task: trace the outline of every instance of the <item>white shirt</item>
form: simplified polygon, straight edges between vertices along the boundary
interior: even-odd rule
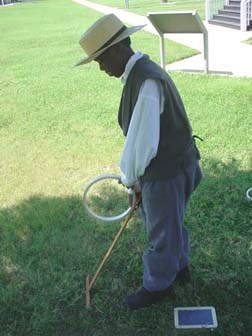
[[[130,187],[138,184],[139,177],[143,175],[146,168],[152,159],[156,156],[159,142],[160,132],[160,115],[163,111],[164,98],[162,85],[158,80],[148,79],[142,83],[137,101],[135,105],[129,126],[120,162],[121,176],[122,183],[128,187]],[[129,74],[136,61],[143,56],[141,53],[135,53],[129,60],[125,68],[125,71],[121,79],[124,86]]]

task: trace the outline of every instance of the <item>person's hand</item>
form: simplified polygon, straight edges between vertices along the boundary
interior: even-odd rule
[[[134,191],[132,189],[131,187],[128,191],[128,196],[130,208],[131,207],[134,205],[133,203],[134,199],[133,195]],[[136,205],[138,206],[140,204],[142,196],[141,197],[141,192],[135,192],[135,206]]]
[[[118,180],[118,184],[125,186],[124,185],[122,182],[121,176]]]
[[[131,208],[133,205],[134,198],[133,195],[135,192],[135,205],[138,207],[140,205],[141,201],[141,191],[140,184],[141,183],[137,182],[132,186],[130,187],[124,184],[122,180],[122,178],[121,177],[118,181],[118,183],[124,185],[128,190],[128,194],[129,204]]]

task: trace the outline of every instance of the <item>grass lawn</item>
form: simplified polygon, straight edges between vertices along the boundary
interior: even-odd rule
[[[112,336],[152,336],[183,335],[174,329],[173,308],[177,306],[196,306],[211,305],[216,308],[219,326],[214,335],[227,336],[249,336],[252,330],[251,313],[252,204],[245,200],[245,191],[252,186],[251,121],[252,79],[171,73],[173,78],[182,95],[195,132],[205,140],[199,144],[205,178],[192,199],[186,218],[186,223],[191,233],[191,266],[194,280],[186,287],[175,287],[176,296],[156,306],[130,313],[120,303],[126,294],[137,289],[141,282],[142,271],[141,256],[146,244],[144,228],[138,216],[134,218],[120,240],[107,267],[98,279],[91,294],[91,307],[87,310],[85,306],[85,278],[87,273],[93,274],[121,224],[104,224],[87,217],[82,208],[82,191],[88,180],[98,174],[108,172],[118,173],[118,163],[124,139],[117,125],[117,112],[121,89],[120,81],[109,78],[94,63],[74,69],[72,65],[83,56],[77,42],[82,32],[101,15],[67,0],[44,0],[0,8],[0,26],[2,33],[0,43],[0,137],[1,149],[0,174],[0,336]],[[158,61],[158,40],[149,34],[142,32],[133,36],[133,45]],[[170,53],[176,59],[189,55],[192,51],[174,44]],[[209,335],[208,331],[188,331],[187,335]],[[120,207],[116,192],[110,201]]]
[[[149,12],[172,11],[192,11],[197,10],[198,14],[200,15],[201,19],[205,19],[205,0],[182,0],[176,1],[168,0],[166,4],[159,0],[129,0],[129,7],[130,8],[126,9],[126,4],[124,0],[119,0],[121,1],[115,0],[91,0],[96,3],[121,8],[138,14],[145,15]]]
[[[250,39],[244,41],[244,43],[251,44],[252,46],[252,38],[248,38]]]

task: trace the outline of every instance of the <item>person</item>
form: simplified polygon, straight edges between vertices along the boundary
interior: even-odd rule
[[[121,78],[123,87],[118,116],[118,122],[126,138],[120,162],[121,180],[126,187],[133,188],[141,199],[141,214],[146,227],[149,246],[143,253],[143,283],[141,289],[126,297],[124,303],[131,309],[138,309],[157,302],[172,294],[172,283],[177,282],[185,283],[190,280],[189,259],[189,234],[184,224],[185,211],[192,193],[200,183],[202,175],[199,163],[200,157],[186,112],[180,96],[172,80],[166,72],[146,55],[139,52],[134,52],[131,46],[131,35],[144,27],[141,26],[126,27],[115,14],[108,14],[96,21],[82,36],[79,43],[87,55],[75,65],[86,64],[94,60],[98,63],[100,70],[105,72],[110,76]]]

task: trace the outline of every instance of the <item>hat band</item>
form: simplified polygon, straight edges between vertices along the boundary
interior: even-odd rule
[[[115,34],[101,47],[97,50],[97,52],[105,48],[111,44],[123,31],[127,29],[127,28],[128,27],[124,26]]]

